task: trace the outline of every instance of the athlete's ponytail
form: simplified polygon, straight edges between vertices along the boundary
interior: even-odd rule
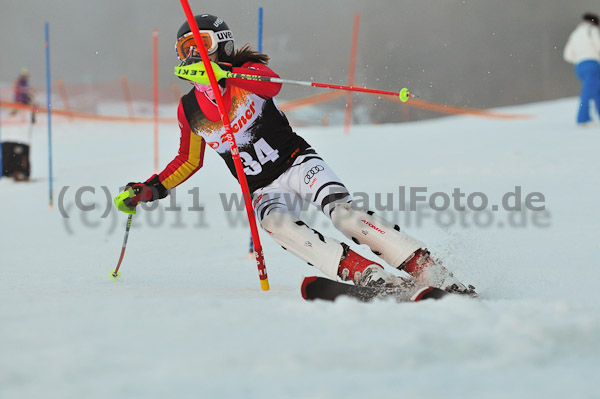
[[[249,44],[246,44],[239,49],[235,50],[234,54],[231,57],[230,62],[234,67],[238,67],[248,62],[260,63],[266,65],[268,64],[269,60],[269,56],[260,52],[253,50]]]

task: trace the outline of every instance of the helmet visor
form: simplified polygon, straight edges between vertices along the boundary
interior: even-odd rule
[[[212,31],[208,30],[200,30],[199,33],[209,56],[217,51],[219,43],[225,41],[233,40],[233,35],[231,31],[221,31],[216,34]],[[192,46],[197,52],[198,50],[192,32],[188,32],[178,39],[175,45],[177,56],[181,62],[185,60],[190,56]]]

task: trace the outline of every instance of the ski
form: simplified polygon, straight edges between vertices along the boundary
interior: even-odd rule
[[[400,302],[415,302],[426,299],[438,299],[443,297],[449,293],[438,288],[430,287],[424,287],[417,289],[408,290],[404,287],[361,287],[332,280],[324,277],[311,276],[304,278],[301,288],[302,297],[306,300],[314,300],[319,299],[328,301],[332,301],[341,296],[351,297],[363,302],[369,302],[377,298],[387,298],[391,297]]]

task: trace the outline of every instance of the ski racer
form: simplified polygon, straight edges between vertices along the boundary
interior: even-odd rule
[[[300,213],[304,200],[319,208],[338,230],[355,243],[366,245],[388,265],[408,272],[418,284],[438,287],[450,292],[467,293],[473,292],[473,286],[465,286],[437,261],[432,258],[424,245],[400,229],[372,212],[354,208],[352,198],[347,188],[314,148],[293,131],[285,115],[277,106],[274,99],[281,89],[281,84],[233,78],[219,80],[219,88],[229,115],[253,201],[256,217],[261,226],[278,244],[318,269],[331,279],[351,280],[357,286],[385,286],[398,284],[398,277],[385,270],[381,264],[365,258],[352,250],[348,244],[323,235],[300,220]],[[224,128],[211,86],[192,82],[194,87],[181,98],[177,113],[181,134],[179,153],[158,175],[154,175],[144,182],[133,182],[126,184],[130,196],[116,201],[118,209],[132,214],[139,202],[153,201],[166,197],[171,189],[183,183],[202,167],[204,154],[207,145],[220,155],[231,172],[236,177],[234,164]],[[247,45],[235,50],[233,33],[222,19],[208,14],[194,16],[213,66],[243,74],[279,77],[267,65],[270,57],[253,50]],[[201,62],[189,24],[185,22],[177,32],[176,50],[182,66]]]

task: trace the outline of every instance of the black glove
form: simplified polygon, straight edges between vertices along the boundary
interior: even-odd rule
[[[124,199],[123,202],[127,207],[133,210],[137,206],[139,202],[147,202],[152,201],[166,197],[168,195],[168,191],[161,183],[157,175],[153,175],[150,179],[145,182],[131,182],[127,184],[125,190],[132,188],[135,195],[136,196]]]

